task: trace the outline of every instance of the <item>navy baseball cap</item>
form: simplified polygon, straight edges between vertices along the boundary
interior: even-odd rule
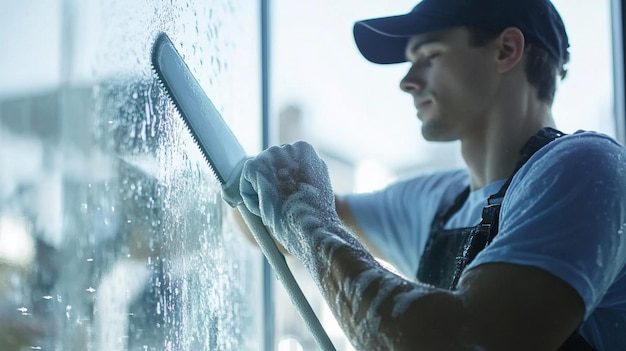
[[[457,27],[469,26],[492,31],[501,31],[508,27],[515,27],[521,30],[527,42],[540,46],[561,63],[567,61],[569,44],[563,21],[557,11],[549,0],[422,0],[408,14],[363,20],[355,23],[353,30],[355,41],[360,51],[365,58],[373,63],[386,64],[405,62],[405,48],[410,36]]]

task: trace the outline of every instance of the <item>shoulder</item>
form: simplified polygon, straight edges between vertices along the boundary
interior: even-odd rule
[[[551,189],[567,188],[574,185],[581,186],[604,184],[602,188],[610,188],[610,185],[616,186],[625,184],[623,176],[626,172],[626,148],[610,137],[599,133],[582,131],[559,138],[538,151],[517,173],[512,180],[510,191],[514,192],[519,191],[527,192],[531,188],[540,187],[547,191]]]
[[[625,148],[615,140],[608,136],[600,133],[584,131],[580,131],[573,134],[567,135],[560,138],[549,144],[540,150],[528,161],[528,166],[532,167],[533,163],[552,163],[558,161],[568,161],[577,164],[588,164],[608,161],[616,165],[623,164],[626,160],[620,158],[625,154]]]
[[[621,234],[626,216],[626,149],[608,136],[590,132],[581,132],[560,138],[541,149],[516,173],[502,203],[499,233],[488,248],[478,255],[472,266],[490,262],[504,262],[539,268],[559,278],[575,289],[584,301],[587,317],[591,314],[626,263],[626,240]]]

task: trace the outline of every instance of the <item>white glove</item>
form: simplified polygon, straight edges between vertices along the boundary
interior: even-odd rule
[[[253,213],[261,217],[262,221],[273,233],[275,239],[290,253],[298,258],[309,254],[320,234],[317,229],[340,224],[335,208],[334,195],[331,186],[326,165],[319,157],[311,146],[303,141],[290,145],[274,146],[247,161],[243,168],[240,186],[240,190],[245,206]]]

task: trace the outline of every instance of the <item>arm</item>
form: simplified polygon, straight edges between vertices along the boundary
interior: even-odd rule
[[[524,266],[505,264],[489,264],[478,267],[464,275],[458,291],[454,293],[407,281],[384,269],[340,226],[321,226],[305,234],[316,237],[308,258],[310,262],[307,266],[342,327],[357,349],[430,350],[472,350],[481,347],[486,350],[556,350],[582,321],[584,307],[580,298],[574,290],[557,278],[541,270]]]
[[[363,230],[359,227],[353,214],[347,202],[340,197],[336,196],[335,197],[336,212],[344,226],[364,244],[372,255],[387,261],[389,261],[378,248],[367,236]]]
[[[459,291],[452,292],[406,281],[381,267],[360,243],[343,225],[337,214],[325,167],[308,144],[298,143],[268,150],[246,164],[242,178],[241,192],[247,207],[262,218],[278,242],[303,263],[319,286],[332,311],[357,349],[432,350],[501,350],[554,350],[574,331],[582,319],[584,311],[582,302],[575,291],[557,278],[543,271],[529,267],[504,264],[484,264],[463,275]]]

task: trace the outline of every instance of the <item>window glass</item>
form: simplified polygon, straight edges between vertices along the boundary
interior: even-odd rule
[[[562,16],[570,39],[570,50],[571,60],[567,67],[568,71],[567,75],[558,88],[553,108],[556,125],[568,134],[580,129],[599,131],[614,137],[616,132],[613,98],[613,74],[611,22],[611,1],[607,0],[581,3],[561,0],[552,0]],[[585,22],[584,26],[578,25]]]
[[[258,350],[262,339],[262,263],[259,253],[238,233],[220,196],[220,187],[150,68],[150,49],[157,32],[166,31],[216,106],[250,154],[259,150],[261,137],[258,26],[258,3],[254,1],[97,1],[48,0],[35,2],[1,2],[0,7],[0,34],[6,54],[0,58],[0,222],[0,349],[62,350]]]

